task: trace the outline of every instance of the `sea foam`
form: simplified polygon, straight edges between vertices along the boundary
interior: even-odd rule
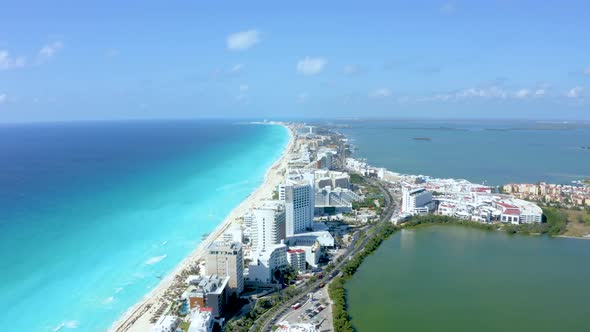
[[[162,255],[153,257],[152,257],[145,262],[146,265],[153,265],[158,263],[167,257],[167,254]]]

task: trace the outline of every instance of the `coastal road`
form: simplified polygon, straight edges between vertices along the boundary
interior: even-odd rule
[[[393,198],[388,190],[384,187],[380,181],[366,178],[368,182],[380,188],[384,195],[386,206],[377,224],[371,228],[370,233],[361,242],[358,246],[356,245],[357,237],[354,238],[352,243],[348,248],[341,261],[336,263],[334,268],[331,272],[310,285],[306,285],[302,290],[300,294],[287,301],[278,307],[267,312],[257,319],[250,329],[249,332],[260,331],[271,331],[271,327],[278,322],[278,319],[288,313],[292,305],[298,302],[305,303],[308,292],[317,291],[323,282],[326,286],[337,276],[340,275],[340,270],[345,263],[364,248],[365,244],[370,240],[381,227],[384,222],[390,221],[394,211]]]

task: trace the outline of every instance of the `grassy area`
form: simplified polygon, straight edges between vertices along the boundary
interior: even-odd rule
[[[404,223],[404,227],[417,227],[435,224],[451,224],[465,226],[485,230],[503,230],[509,234],[522,234],[526,235],[531,234],[546,234],[551,236],[562,235],[565,231],[567,220],[564,213],[554,208],[548,208],[544,210],[546,222],[542,223],[536,223],[515,225],[509,224],[490,224],[460,219],[448,216],[434,215],[416,216]]]
[[[584,236],[590,233],[590,210],[578,210],[558,208],[553,208],[558,211],[566,221],[566,225],[565,230],[561,235],[579,237]]]
[[[185,321],[182,321],[179,326],[179,330],[180,328],[183,332],[187,332],[190,326],[190,323]]]
[[[356,185],[364,185],[365,183],[364,177],[360,175],[355,173],[351,173],[350,176],[350,178],[351,184]]]

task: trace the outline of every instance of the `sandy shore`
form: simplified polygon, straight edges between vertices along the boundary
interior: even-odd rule
[[[269,169],[265,175],[264,182],[226,217],[224,221],[188,256],[170,273],[145,297],[121,316],[119,320],[112,325],[109,331],[120,332],[148,332],[152,326],[150,319],[158,309],[169,305],[171,299],[176,297],[172,293],[177,289],[184,288],[184,277],[204,256],[207,247],[221,235],[222,235],[229,226],[244,215],[247,211],[263,200],[272,198],[273,192],[278,184],[284,180],[284,171],[287,167],[289,153],[293,150],[295,139],[292,128],[285,126],[289,130],[290,140],[282,155]]]

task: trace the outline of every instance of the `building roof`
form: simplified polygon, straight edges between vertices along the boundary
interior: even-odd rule
[[[223,277],[218,276],[220,275],[213,275],[209,276],[189,276],[185,281],[190,285],[183,293],[181,297],[185,299],[191,297],[203,297],[209,294],[221,294],[226,287],[229,281],[230,277],[229,276]]]
[[[503,202],[497,202],[497,205],[499,205],[505,208],[516,208],[516,206]]]
[[[516,208],[515,209],[511,208],[510,209],[506,209],[503,213],[503,214],[510,215],[520,215],[520,210]]]
[[[211,250],[218,250],[222,251],[229,250],[239,250],[242,248],[242,244],[238,242],[232,241],[216,241],[212,243],[211,244],[208,249]]]

